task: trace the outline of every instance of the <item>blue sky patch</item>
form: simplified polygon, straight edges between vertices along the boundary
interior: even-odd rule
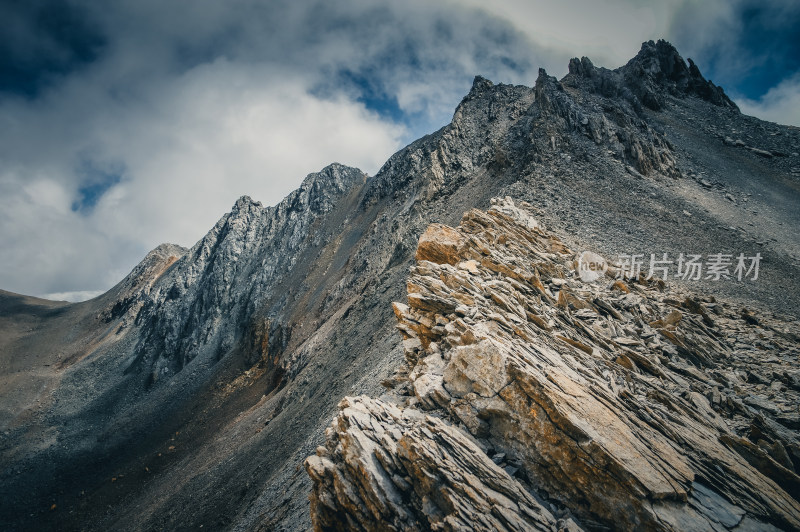
[[[756,100],[800,70],[800,2],[795,5],[770,2],[747,2],[740,3],[735,20],[737,31],[731,35],[721,36],[706,52],[707,56],[701,69],[705,77],[722,86],[729,93]]]
[[[386,92],[382,86],[379,74],[369,69],[362,73],[358,73],[345,70],[338,75],[341,84],[345,87],[355,90],[358,95],[356,100],[364,104],[366,108],[391,121],[399,123],[405,120],[404,112],[400,107],[396,98]]]
[[[122,181],[124,170],[124,166],[120,164],[112,164],[102,169],[97,166],[90,161],[86,161],[81,166],[80,173],[83,178],[83,184],[78,188],[76,200],[73,202],[71,207],[72,211],[85,215],[90,214],[102,196],[114,186]]]

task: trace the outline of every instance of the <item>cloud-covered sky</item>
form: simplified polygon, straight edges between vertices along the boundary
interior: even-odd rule
[[[414,139],[446,124],[477,73],[497,82],[532,84],[540,65],[557,77],[565,74],[569,57],[588,55],[598,65],[618,67],[635,55],[644,40],[667,38],[752,115],[800,126],[800,4],[793,0],[658,0],[583,0],[551,1],[497,0],[489,4],[476,0],[380,2],[367,0],[317,1],[263,0],[30,0],[18,2],[0,4],[0,289],[77,301],[105,290],[121,279],[148,251],[163,241],[192,246],[242,194],[272,205],[299,185],[305,175],[335,161],[359,167],[372,175],[392,153]]]

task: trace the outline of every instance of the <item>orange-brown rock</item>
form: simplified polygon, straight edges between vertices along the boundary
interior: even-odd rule
[[[559,520],[505,470],[489,459],[469,435],[444,420],[367,397],[343,399],[338,415],[327,432],[327,444],[305,461],[305,467],[315,486],[310,500],[314,530],[381,530],[416,531],[420,530],[535,531],[578,530],[569,519]]]
[[[457,229],[433,226],[410,276],[408,305],[394,305],[409,365],[395,391],[395,407],[363,398],[346,400],[327,437],[327,452],[306,462],[313,480],[312,511],[318,531],[342,522],[362,530],[473,529],[608,528],[618,530],[799,530],[800,438],[791,417],[800,403],[797,372],[791,364],[799,352],[784,323],[742,319],[739,310],[646,281],[630,280],[630,286],[606,277],[584,284],[575,270],[575,255],[532,220],[526,209],[507,198],[495,201],[489,212],[468,211]],[[741,343],[740,338],[767,339],[775,349],[769,358]],[[521,491],[546,496],[550,512],[521,497]],[[509,475],[501,479],[483,469],[489,458]],[[575,521],[556,521],[551,514],[575,516]],[[430,241],[453,243],[442,253]],[[559,293],[555,299],[547,295],[547,284]],[[487,500],[503,500],[501,506],[487,506]],[[473,260],[469,268],[455,266]],[[548,272],[541,279],[531,272]]]
[[[463,238],[459,232],[447,226],[439,224],[432,224],[426,230],[420,238],[416,254],[416,261],[426,260],[434,263],[454,265],[461,261],[459,254],[464,244]]]

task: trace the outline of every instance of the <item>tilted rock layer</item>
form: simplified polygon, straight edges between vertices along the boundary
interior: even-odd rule
[[[561,529],[682,530],[763,530],[800,528],[798,418],[800,376],[795,368],[799,344],[790,324],[762,319],[711,298],[698,299],[669,287],[660,279],[616,279],[613,265],[599,280],[585,284],[576,273],[576,254],[534,220],[526,206],[508,199],[496,200],[489,211],[470,210],[457,228],[432,224],[421,238],[408,283],[408,305],[395,302],[394,309],[403,338],[407,364],[385,383],[395,391],[379,399],[345,398],[321,448],[305,464],[313,481],[312,518],[316,529],[415,530],[557,530]]]

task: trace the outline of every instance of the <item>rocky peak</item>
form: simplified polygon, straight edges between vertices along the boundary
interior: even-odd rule
[[[419,139],[392,156],[368,184],[362,205],[368,205],[388,196],[429,200],[445,191],[460,186],[459,179],[471,175],[474,170],[497,158],[495,152],[513,126],[526,114],[534,100],[533,90],[529,87],[496,83],[476,75],[472,88],[456,108],[451,123],[432,134]]]
[[[454,114],[453,122],[457,123],[463,119],[489,118],[491,120],[495,119],[494,113],[501,107],[511,111],[522,103],[527,107],[531,102],[526,100],[531,88],[500,83],[496,84],[482,76],[477,75],[469,92],[461,101]]]
[[[626,66],[632,67],[636,65],[640,71],[658,80],[670,80],[676,82],[684,81],[688,76],[688,69],[683,59],[673,45],[664,40],[658,40],[656,43],[651,40],[643,43],[640,50],[635,57],[630,60]]]
[[[363,186],[366,181],[366,174],[357,168],[350,167],[337,163],[331,163],[320,171],[308,174],[297,189],[291,193],[272,209],[279,211],[286,210],[301,209],[307,206],[318,211],[329,210],[335,203],[337,198]],[[227,220],[233,218],[259,216],[265,209],[261,202],[253,200],[250,196],[244,195],[235,202],[229,215],[220,221]]]
[[[546,111],[553,110],[558,110],[560,114],[569,113],[563,106],[576,107],[569,96],[563,93],[563,86],[555,77],[549,76],[544,68],[539,68],[537,78],[534,87],[537,103],[539,107]]]
[[[699,69],[690,58],[686,63],[675,47],[665,40],[644,42],[638,54],[622,67],[612,70],[595,67],[587,57],[571,59],[569,65],[570,82],[575,83],[608,97],[620,97],[630,101],[636,110],[642,106],[655,111],[663,108],[665,95],[677,97],[695,96],[718,106],[739,110],[736,104],[730,100],[723,90],[704,78]]]
[[[345,192],[350,190],[352,186],[363,184],[365,179],[365,174],[357,168],[351,167],[334,162],[330,164],[318,172],[308,174],[301,185],[301,188],[316,188],[321,191]]]
[[[618,73],[594,67],[589,59],[573,59],[570,64],[570,73],[560,81],[541,68],[534,87],[536,99],[530,110],[530,115],[535,118],[535,127],[531,128],[531,136],[539,136],[543,151],[556,151],[558,146],[570,142],[569,136],[578,133],[592,139],[597,145],[606,145],[611,152],[624,161],[639,175],[648,175],[655,173],[676,178],[680,175],[672,150],[663,135],[653,130],[640,114],[641,106],[638,99],[629,88],[621,84]],[[598,95],[593,101],[568,88],[581,88]]]
[[[231,210],[231,214],[235,216],[240,213],[245,213],[250,211],[254,209],[258,209],[263,208],[261,203],[252,199],[249,195],[242,195],[234,204]]]
[[[337,163],[332,163],[324,168],[319,172],[308,174],[297,191],[296,199],[300,201],[306,200],[314,209],[328,209],[332,207],[336,198],[364,185],[367,176],[363,171]]]
[[[619,69],[626,81],[632,86],[644,105],[657,111],[664,105],[660,94],[663,90],[674,96],[697,96],[719,106],[738,108],[725,94],[723,90],[704,78],[690,58],[688,66],[675,47],[664,39],[656,42],[648,41],[643,44],[639,53],[624,66]]]
[[[254,200],[248,195],[243,195],[233,204],[232,210],[236,211],[248,208],[252,206],[262,207],[261,203]]]
[[[134,316],[139,309],[155,283],[172,265],[185,255],[188,250],[181,246],[175,244],[163,243],[148,253],[142,261],[116,286],[110,292],[113,296],[113,301],[100,314],[100,318],[106,322],[125,316],[129,322],[130,318],[126,315]]]
[[[568,66],[568,73],[578,76],[587,77],[591,77],[595,72],[595,66],[589,58],[584,56],[579,59],[575,58],[570,59]]]
[[[343,197],[362,188],[367,176],[360,170],[335,163],[306,177],[300,187],[273,207],[266,207],[247,196],[238,199],[231,210],[186,255],[186,259],[149,292],[136,319],[146,333],[137,350],[136,365],[152,366],[153,376],[147,383],[156,382],[158,376],[172,376],[197,357],[221,357],[239,343],[253,326],[251,322],[254,309],[273,295],[274,287],[289,274],[304,250],[327,237],[311,231],[315,221],[331,212]],[[251,316],[245,320],[226,323],[219,319],[222,313]],[[264,334],[273,338],[281,337],[268,329]]]
[[[569,75],[559,81],[540,68],[534,88],[495,83],[479,75],[474,78],[471,89],[456,108],[452,122],[434,134],[422,138],[392,156],[369,184],[363,199],[365,206],[389,195],[409,197],[421,192],[422,198],[430,198],[450,187],[448,175],[467,174],[488,163],[495,169],[506,170],[511,161],[506,154],[526,145],[528,152],[560,152],[559,147],[570,144],[569,136],[579,133],[604,146],[639,175],[658,174],[671,177],[681,176],[672,150],[663,135],[650,127],[642,113],[645,108],[661,109],[667,96],[683,97],[689,95],[705,98],[710,102],[735,108],[722,91],[704,80],[692,62],[687,66],[672,45],[664,41],[644,43],[639,54],[625,66],[614,70],[597,67],[587,58],[570,60]],[[579,96],[569,88],[584,89],[586,94]]]
[[[472,86],[466,98],[474,98],[479,96],[494,87],[494,83],[482,76],[476,75],[473,80]]]

